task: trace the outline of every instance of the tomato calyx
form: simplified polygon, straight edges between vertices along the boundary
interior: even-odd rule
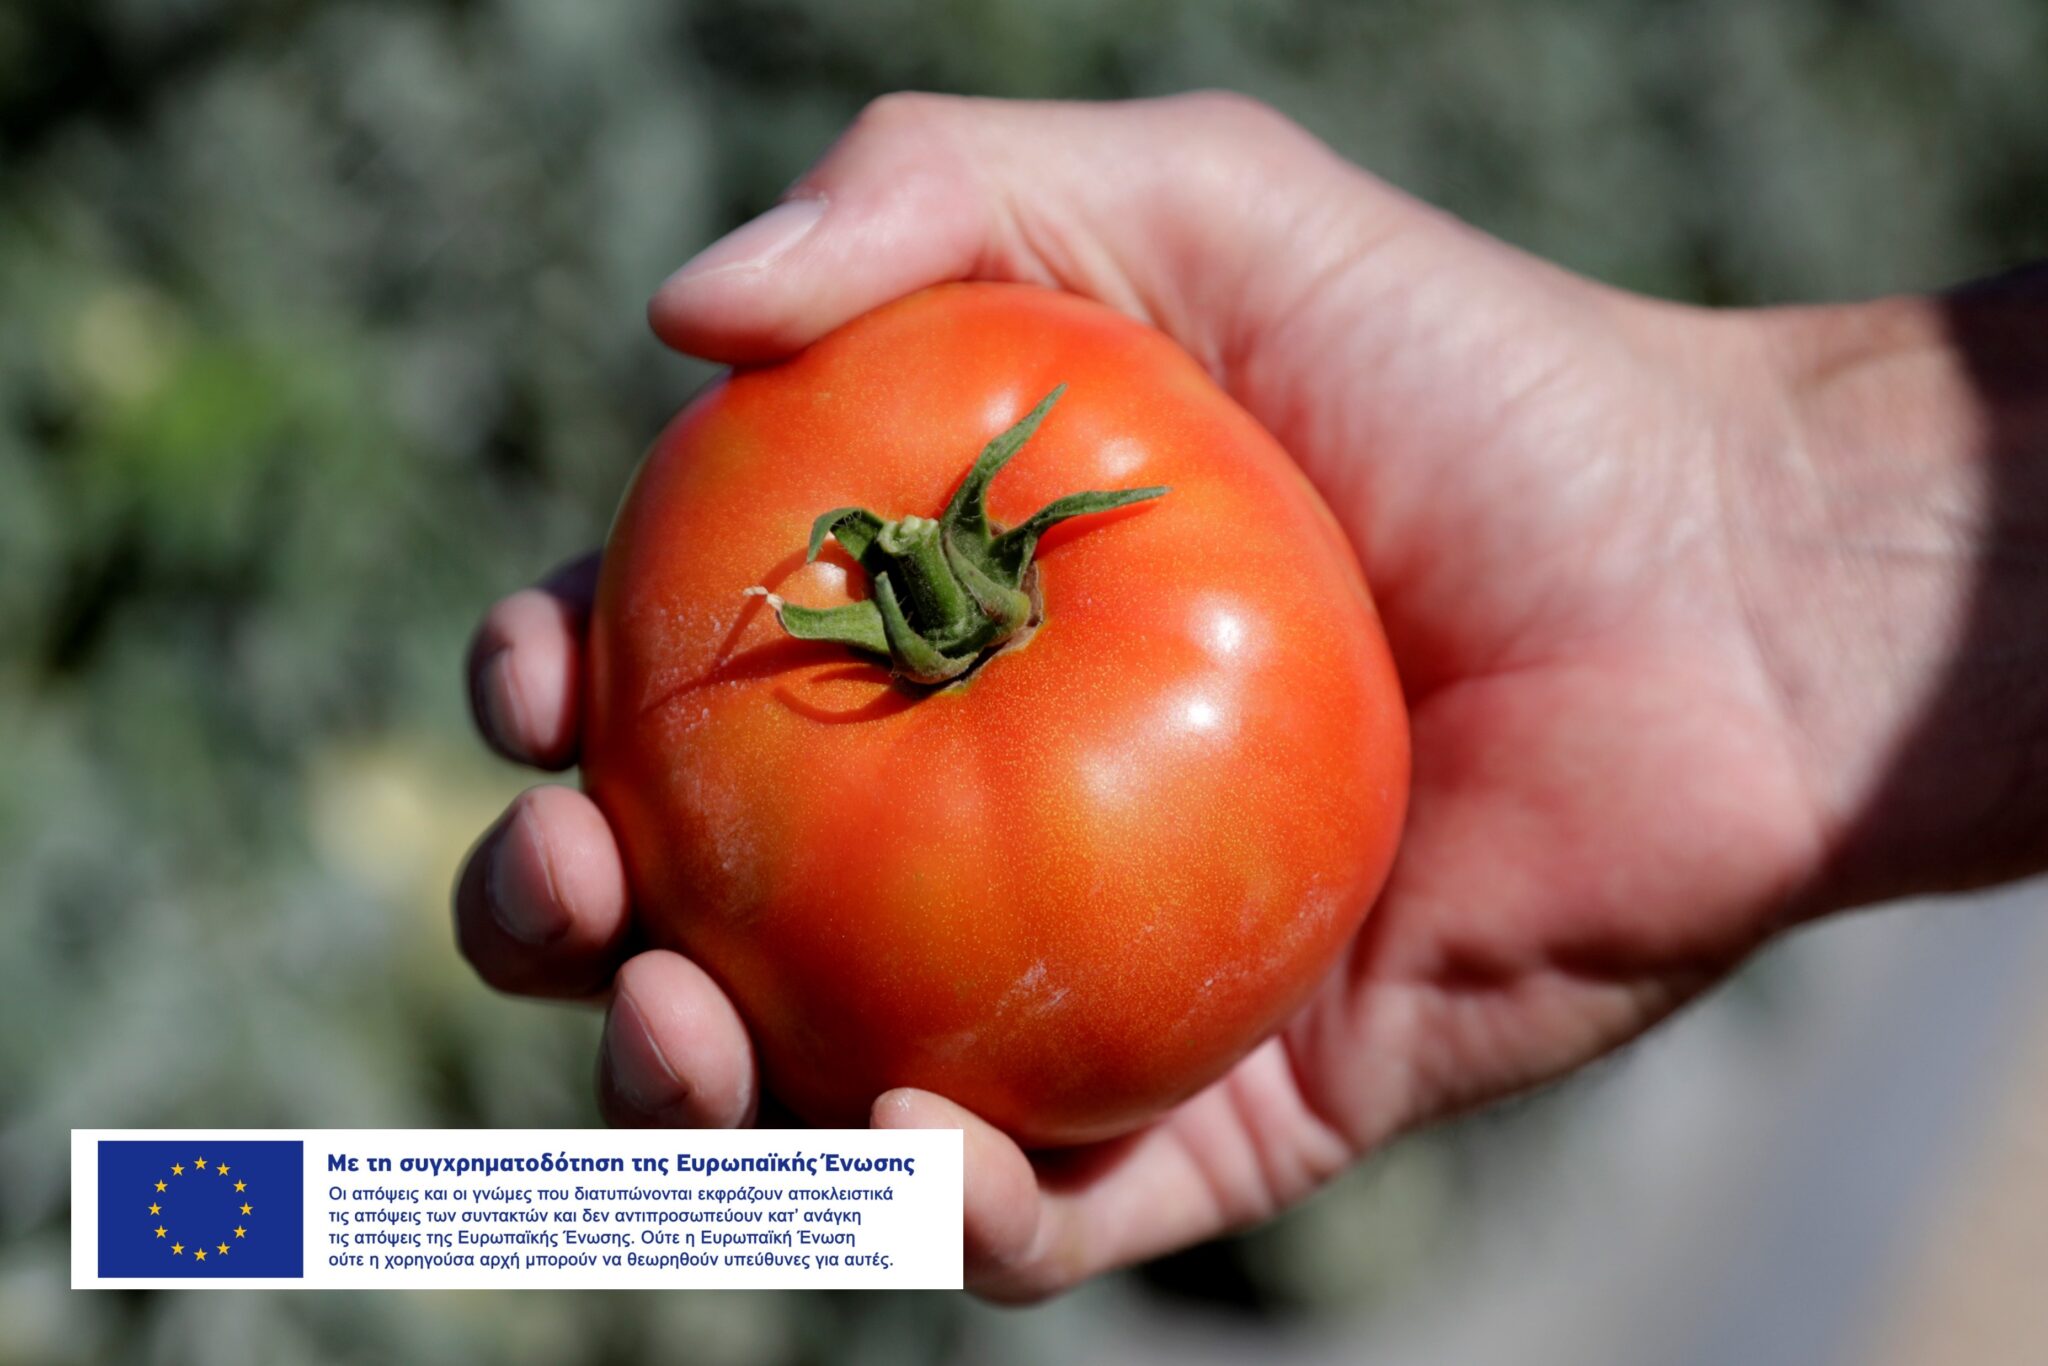
[[[1025,445],[1065,390],[1064,383],[982,450],[944,511],[936,519],[910,515],[890,522],[858,506],[834,508],[813,521],[806,560],[814,561],[828,538],[835,539],[869,574],[873,592],[864,600],[821,610],[790,604],[763,588],[748,591],[766,597],[786,632],[797,639],[828,641],[887,658],[896,675],[924,685],[955,681],[996,652],[1026,640],[1041,615],[1034,556],[1041,535],[1060,522],[1157,498],[1169,491],[1161,486],[1070,494],[1053,501],[1014,528],[1000,529],[987,517],[986,494],[995,476]]]

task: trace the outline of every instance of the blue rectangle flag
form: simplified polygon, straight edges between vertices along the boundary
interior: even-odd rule
[[[298,1140],[101,1140],[98,1145],[98,1274],[102,1277],[223,1279],[300,1277],[303,1273],[303,1144]]]

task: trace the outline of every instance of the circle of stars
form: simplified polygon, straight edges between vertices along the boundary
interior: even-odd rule
[[[205,1263],[209,1257],[224,1258],[230,1255],[233,1245],[224,1239],[214,1244],[211,1253],[205,1245],[196,1245],[189,1250],[195,1263]],[[194,1176],[210,1171],[224,1179],[231,1179],[231,1166],[224,1162],[210,1165],[203,1155],[194,1157],[191,1167]],[[184,1257],[188,1250],[182,1241],[170,1240],[169,1253],[177,1257]],[[151,1216],[162,1217],[164,1212],[163,1200],[153,1199],[147,1209]],[[156,1195],[168,1197],[170,1182],[159,1178],[153,1185]],[[167,1224],[159,1222],[153,1229],[157,1240],[171,1239]],[[173,1163],[170,1170],[170,1178],[181,1178],[188,1172],[184,1163]],[[246,1181],[240,1178],[232,1178],[234,1192],[247,1195]],[[238,1222],[232,1231],[233,1239],[240,1240],[247,1235],[247,1227]],[[251,1204],[245,1198],[239,1205],[239,1213],[246,1218],[254,1211]]]

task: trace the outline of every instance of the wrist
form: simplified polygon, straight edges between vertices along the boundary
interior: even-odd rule
[[[1761,405],[1776,414],[1771,438],[1726,458],[1722,489],[1732,565],[1762,664],[1772,679],[1833,853],[1814,878],[1807,907],[1814,912],[1917,892],[1959,889],[2048,867],[2048,423],[2048,294],[2018,282],[1997,282],[1954,294],[1735,315],[1753,340]]]

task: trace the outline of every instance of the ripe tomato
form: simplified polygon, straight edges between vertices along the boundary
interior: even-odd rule
[[[734,373],[698,397],[660,436],[638,473],[612,528],[593,619],[584,780],[618,834],[638,915],[653,941],[686,952],[722,983],[751,1027],[769,1088],[809,1122],[858,1125],[880,1091],[915,1084],[964,1103],[1030,1146],[1085,1142],[1129,1130],[1211,1082],[1301,1005],[1366,915],[1392,860],[1408,790],[1408,735],[1400,688],[1358,563],[1330,513],[1274,440],[1166,337],[1094,303],[1033,287],[977,284],[936,287],[859,318],[782,364]],[[975,565],[1014,568],[1019,538],[975,539],[972,511],[935,523],[980,450],[1061,385],[1066,386],[985,493],[995,532],[1076,491],[1164,487],[1095,502],[1042,537],[1023,590],[1034,627],[975,588]],[[967,615],[941,591],[948,565],[971,581]],[[919,640],[899,641],[874,603],[887,595]]]

